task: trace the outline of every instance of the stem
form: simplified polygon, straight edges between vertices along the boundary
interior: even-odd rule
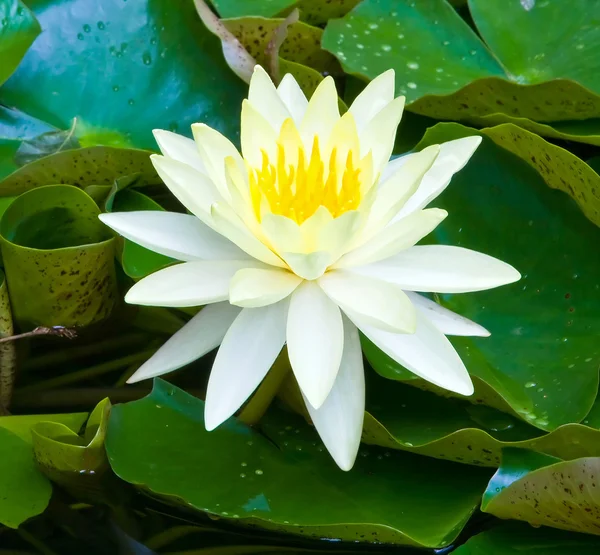
[[[118,359],[108,361],[79,371],[66,374],[53,378],[38,382],[32,385],[21,388],[18,392],[27,394],[70,384],[105,374],[140,361],[147,359],[155,353],[156,347],[147,350],[122,357]]]
[[[147,335],[140,333],[132,333],[123,336],[112,338],[89,345],[85,345],[71,348],[67,350],[63,349],[51,352],[29,360],[24,363],[22,368],[27,371],[45,368],[53,365],[57,365],[80,358],[109,352],[121,348],[128,347],[147,339]]]
[[[41,326],[30,331],[15,335],[0,338],[0,344],[31,337],[37,336],[48,335],[62,337],[69,339],[74,339],[77,335],[75,330],[71,328],[66,328],[62,326],[57,326],[49,327]]]
[[[242,410],[237,418],[240,421],[248,425],[254,425],[258,423],[272,402],[285,378],[291,368],[286,347],[284,347],[265,378],[256,391]]]

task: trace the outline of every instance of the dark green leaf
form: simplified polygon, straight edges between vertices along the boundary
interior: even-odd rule
[[[480,466],[499,466],[503,448],[516,447],[533,450],[566,459],[574,459],[587,456],[600,456],[600,431],[593,425],[567,424],[546,435],[512,416],[486,406],[470,404],[456,399],[447,399],[375,376],[370,377],[367,386],[367,412],[364,425],[363,442],[394,449],[400,449],[428,456]]]
[[[317,439],[316,434],[297,416],[273,410],[264,423],[264,430],[268,438],[232,419],[213,432],[206,432],[203,421],[203,402],[160,380],[156,380],[152,394],[142,400],[115,406],[111,414],[107,439],[107,452],[114,471],[123,479],[174,503],[204,511],[216,517],[249,526],[320,538],[335,538],[363,542],[382,542],[412,545],[439,546],[452,542],[478,502],[482,486],[490,474],[485,470],[369,447],[362,448],[355,466],[348,474],[339,470]]]
[[[41,31],[40,25],[33,14],[21,0],[0,0],[0,58],[2,62],[0,66],[0,86],[4,83],[16,68],[27,50]]]
[[[40,415],[0,417],[0,523],[11,528],[15,528],[28,519],[39,514],[44,511],[49,501],[51,493],[51,486],[49,482],[36,468],[31,443],[31,427],[36,423],[44,421],[54,421],[63,423],[72,430],[78,430],[87,416],[86,414],[67,414],[63,415]]]
[[[580,215],[580,209],[561,192],[549,189],[539,174],[525,162],[486,138],[464,170],[453,178],[452,183],[432,205],[449,210],[449,216],[431,237],[433,241],[475,249],[506,261],[518,269],[524,277],[513,285],[478,293],[438,296],[442,305],[480,323],[492,332],[489,338],[455,337],[451,339],[472,375],[492,389],[519,415],[541,430],[552,430],[563,424],[582,421],[593,405],[598,385],[598,363],[600,356],[597,338],[600,331],[597,315],[600,311],[600,258],[593,255],[600,240],[600,230]],[[398,365],[372,351],[368,360],[383,377],[402,380],[406,374],[397,374]],[[435,135],[429,133],[420,146],[457,138],[471,133],[452,125],[437,128]]]
[[[598,59],[592,53],[600,42],[600,30],[594,23],[600,15],[600,5],[587,0],[536,2],[528,10],[520,0],[471,0],[469,4],[474,21],[490,48],[491,52],[445,0],[365,0],[342,19],[330,21],[323,37],[323,46],[337,57],[348,72],[371,79],[390,67],[396,69],[396,81],[399,91],[407,96],[412,111],[440,119],[464,119],[501,113],[511,117],[528,118],[535,121],[573,120],[600,116],[600,87]]]
[[[52,185],[34,189],[23,194],[10,205],[0,220],[0,233],[2,241],[2,250],[14,319],[24,330],[40,325],[84,326],[108,317],[117,302],[118,296],[114,265],[114,239],[106,228],[98,219],[99,209],[90,197],[78,188],[65,185]]]
[[[217,39],[209,33],[199,20],[192,1],[179,2],[175,9],[171,0],[96,0],[30,0],[29,4],[45,31],[31,48],[15,73],[2,89],[0,96],[2,103],[16,107],[61,129],[68,129],[75,117],[78,125],[75,135],[85,147],[94,144],[156,148],[151,129],[162,128],[189,134],[191,122],[202,121],[232,136],[238,131],[238,118],[230,118],[232,107],[239,109],[245,85],[227,68]]]
[[[600,539],[580,534],[574,534],[548,528],[537,529],[530,526],[517,523],[506,523],[470,538],[467,542],[455,551],[455,555],[520,555],[524,553],[531,555],[596,555],[600,547]]]

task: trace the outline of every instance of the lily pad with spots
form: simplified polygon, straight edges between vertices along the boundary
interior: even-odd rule
[[[305,65],[320,72],[333,73],[340,73],[338,61],[328,52],[322,50],[320,44],[323,31],[319,28],[311,26],[298,20],[287,27],[287,36],[279,50],[279,56],[285,60]],[[223,24],[235,35],[259,64],[268,67],[269,61],[265,53],[274,33],[285,20],[280,18],[243,17],[223,20]]]
[[[567,461],[534,452],[516,449],[506,449],[503,454],[502,464],[490,482],[483,497],[482,510],[502,518],[509,518],[526,521],[537,526],[544,525],[566,530],[600,535],[600,457],[588,457]]]
[[[39,326],[54,326],[79,327],[103,320],[109,316],[118,301],[118,296],[114,262],[114,238],[98,219],[99,209],[92,199],[80,189],[66,185],[51,185],[33,189],[19,196],[4,213],[0,222],[1,245],[14,320],[24,331]]]

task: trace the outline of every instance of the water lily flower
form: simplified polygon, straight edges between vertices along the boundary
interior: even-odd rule
[[[265,71],[257,65],[241,113],[241,154],[225,136],[203,124],[192,125],[194,140],[164,130],[154,131],[162,155],[152,155],[152,162],[163,181],[191,214],[150,211],[102,214],[102,221],[126,238],[152,250],[182,261],[143,278],[128,291],[125,301],[139,305],[182,307],[206,306],[133,375],[131,382],[161,375],[188,364],[220,345],[209,379],[205,407],[205,426],[211,431],[235,413],[259,385],[286,344],[292,369],[313,423],[335,461],[344,471],[352,468],[360,442],[364,414],[365,385],[359,330],[386,354],[418,376],[442,388],[468,396],[474,391],[467,369],[445,335],[489,336],[484,328],[444,308],[418,293],[463,293],[493,288],[519,280],[520,274],[510,265],[481,253],[455,246],[416,245],[448,216],[445,210],[425,207],[447,187],[454,173],[465,165],[482,139],[477,136],[458,139],[389,161],[405,98],[394,98],[394,74],[390,69],[372,81],[341,117],[333,78],[325,78],[308,101],[293,77],[287,74],[276,89]]]

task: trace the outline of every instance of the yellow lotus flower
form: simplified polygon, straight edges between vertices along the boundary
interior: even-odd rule
[[[241,155],[229,140],[203,123],[191,126],[195,141],[163,130],[154,133],[163,155],[152,156],[153,165],[168,187],[193,215],[163,212],[135,212],[103,214],[101,220],[125,237],[149,249],[183,261],[144,278],[131,288],[125,300],[133,304],[175,307],[206,306],[133,375],[131,383],[178,369],[220,345],[208,384],[205,411],[206,428],[212,430],[236,412],[264,378],[286,342],[290,362],[312,420],[336,463],[344,470],[352,468],[359,445],[363,419],[365,390],[359,330],[392,358],[417,375],[441,387],[468,396],[474,391],[468,372],[445,335],[489,335],[485,329],[423,297],[418,292],[460,293],[493,288],[520,279],[516,269],[484,254],[452,246],[414,246],[446,217],[447,211],[424,207],[444,190],[454,173],[464,166],[481,141],[480,137],[467,137],[389,161],[405,98],[394,98],[394,73],[390,70],[371,82],[342,117],[339,113],[337,92],[332,77],[324,79],[308,102],[295,80],[288,74],[276,89],[263,69],[257,66],[241,113]]]

